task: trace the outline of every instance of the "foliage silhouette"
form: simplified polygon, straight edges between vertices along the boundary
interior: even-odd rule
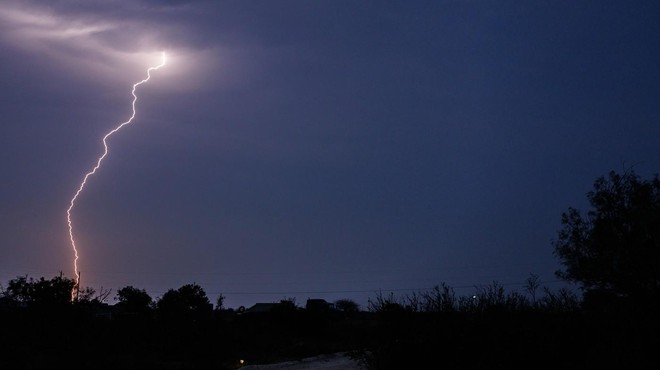
[[[340,311],[348,314],[355,313],[359,312],[359,305],[354,301],[350,299],[339,299],[334,302],[334,304],[336,309]]]
[[[217,297],[216,301],[216,305],[215,309],[220,311],[225,309],[224,303],[226,297],[222,294],[221,294]]]
[[[35,307],[56,307],[71,306],[71,292],[75,285],[75,280],[64,277],[61,274],[50,279],[46,279],[42,277],[37,280],[23,276],[18,277],[9,281],[3,295],[9,302]]]
[[[114,314],[123,312],[122,306],[134,301],[136,307],[149,307],[149,296],[142,290],[129,286],[118,290],[116,306],[88,306],[93,311],[76,309],[83,303],[66,301],[65,305],[74,309],[56,310],[56,315],[44,315],[44,310],[32,310],[25,304],[7,307],[6,301],[32,302],[31,285],[46,279],[37,279],[17,278],[3,291],[0,306],[0,356],[4,368],[35,368],[58,367],[72,364],[70,353],[75,353],[76,365],[91,369],[146,369],[191,369],[202,368],[237,369],[242,358],[248,364],[271,363],[323,354],[349,351],[369,369],[427,368],[430,362],[447,369],[472,369],[493,368],[526,369],[542,360],[545,367],[568,368],[591,368],[613,366],[640,368],[658,368],[660,360],[653,355],[660,331],[658,319],[639,316],[602,316],[585,313],[574,293],[565,289],[554,291],[540,286],[535,305],[526,297],[514,291],[508,291],[498,282],[475,288],[474,294],[458,297],[447,284],[400,297],[379,292],[370,302],[368,311],[357,311],[350,315],[339,315],[297,307],[293,299],[287,299],[283,311],[249,314],[224,309],[223,314],[206,315],[212,308],[202,288],[194,283],[167,292],[156,304],[158,315],[134,315],[130,321]],[[102,316],[94,314],[108,310],[114,315]],[[98,353],[113,353],[99,361]]]
[[[208,314],[212,311],[212,306],[203,288],[196,283],[183,285],[178,290],[170,289],[156,302],[157,311],[164,317],[173,318],[199,318]]]
[[[127,313],[143,314],[151,312],[153,300],[145,290],[136,288],[132,286],[127,286],[118,290],[115,298],[118,302],[116,305],[120,310]]]
[[[398,298],[391,291],[389,295],[384,296],[382,292],[378,292],[373,300],[370,298],[367,306],[369,311],[379,313],[400,313],[405,311],[404,303],[405,299]]]
[[[535,305],[536,303],[536,297],[537,291],[541,284],[540,282],[540,278],[539,276],[534,274],[530,274],[530,275],[525,281],[525,285],[524,287],[526,291],[530,296],[532,300],[532,304]]]
[[[558,276],[566,280],[580,283],[585,291],[585,300],[596,297],[604,303],[622,299],[640,305],[657,304],[660,293],[660,179],[657,174],[651,180],[643,180],[631,170],[621,174],[611,171],[607,177],[600,177],[594,182],[593,189],[586,194],[592,208],[584,215],[575,208],[570,208],[562,216],[562,227],[554,244],[554,252],[564,266],[564,270],[558,271]]]
[[[458,309],[456,297],[454,289],[445,283],[435,286],[430,292],[421,293],[424,300],[424,310],[430,312],[442,312],[447,313],[454,312]]]

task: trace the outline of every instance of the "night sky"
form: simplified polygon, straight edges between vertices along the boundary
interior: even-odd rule
[[[496,281],[518,291],[531,272],[552,288],[563,286],[553,274],[560,267],[551,247],[567,207],[588,208],[586,195],[597,176],[631,167],[644,178],[660,171],[660,2],[656,1],[98,1],[0,1],[0,283],[24,274],[35,277],[73,276],[73,254],[68,238],[66,210],[83,177],[102,152],[101,137],[131,115],[131,88],[166,51],[169,63],[138,88],[136,120],[109,139],[110,153],[78,199],[72,215],[79,252],[83,286],[115,290],[131,284],[155,297],[189,282],[202,285],[212,302],[222,292],[229,308],[295,297],[301,306],[307,298],[351,298],[363,306],[380,291],[401,295],[446,282],[467,295],[477,286]]]

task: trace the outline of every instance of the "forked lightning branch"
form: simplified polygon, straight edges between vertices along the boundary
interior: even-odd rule
[[[137,87],[149,81],[151,77],[151,72],[156,70],[164,66],[166,62],[165,52],[162,52],[161,61],[159,65],[147,68],[147,77],[133,85],[132,90],[133,99],[132,102],[132,114],[128,120],[121,123],[105,135],[102,139],[104,150],[101,156],[97,159],[96,164],[84,177],[73,197],[67,210],[67,219],[70,241],[74,256],[73,265],[76,278],[76,284],[71,293],[71,299],[74,300],[78,291],[80,282],[80,272],[78,268],[79,253],[74,236],[73,225],[71,214],[77,199],[85,187],[90,176],[94,175],[101,166],[103,160],[108,155],[109,149],[107,141],[110,136],[125,126],[131,124],[136,115],[136,103],[138,98],[136,94]]]

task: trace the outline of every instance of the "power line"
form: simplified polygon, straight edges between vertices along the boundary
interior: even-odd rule
[[[238,295],[285,295],[308,294],[337,294],[360,293],[398,292],[407,291],[412,292],[419,291],[417,292],[432,290],[436,287],[427,287],[425,288],[396,288],[384,289],[380,288],[357,290],[320,290],[316,291],[312,290],[292,291],[217,291],[207,292],[207,294]],[[475,285],[463,285],[455,286],[447,285],[453,289],[480,288],[489,286],[492,284],[479,284]],[[498,283],[498,286],[522,286],[526,283]],[[547,284],[564,283],[560,280],[550,280],[546,281],[540,281],[539,284]],[[155,291],[152,293],[166,293],[161,291]]]

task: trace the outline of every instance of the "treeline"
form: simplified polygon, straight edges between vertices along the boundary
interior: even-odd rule
[[[21,276],[11,280],[4,287],[0,284],[0,307],[6,311],[12,309],[70,309],[105,311],[117,314],[148,315],[155,314],[170,318],[209,314],[213,311],[229,313],[233,312],[240,313],[245,311],[244,307],[234,309],[223,306],[225,297],[221,294],[213,305],[199,284],[186,284],[176,289],[170,289],[160,297],[154,299],[143,289],[127,286],[118,290],[112,299],[116,303],[110,307],[111,291],[102,289],[98,292],[90,287],[77,290],[75,281],[60,274],[50,279]],[[351,299],[341,299],[329,303],[326,308],[331,311],[349,314],[364,311],[372,312],[399,311],[422,313],[472,313],[493,311],[512,312],[522,312],[534,310],[546,312],[578,312],[582,307],[582,299],[574,291],[566,288],[552,290],[542,285],[538,275],[531,274],[525,282],[523,292],[513,291],[507,292],[504,286],[495,281],[485,286],[476,286],[473,294],[459,297],[450,285],[442,283],[427,291],[418,291],[398,296],[393,293],[385,294],[375,291],[375,296],[368,299],[367,307],[361,307]],[[298,306],[294,298],[286,298],[278,302],[273,308],[294,310],[304,308]]]
[[[102,289],[98,291],[90,287],[78,289],[76,281],[61,274],[50,279],[42,277],[37,279],[27,276],[20,276],[9,281],[6,286],[0,289],[0,307],[6,311],[17,310],[31,311],[64,310],[68,309],[72,312],[100,312],[112,308],[113,312],[141,315],[157,312],[168,317],[184,316],[198,313],[209,312],[214,309],[203,288],[196,284],[186,284],[177,289],[170,289],[155,301],[144,289],[127,286],[118,290],[113,298],[116,303],[110,308],[109,301],[112,291]],[[219,296],[217,309],[222,309],[223,296]]]
[[[115,293],[116,305],[110,306],[103,302],[110,299],[110,293],[86,288],[71,299],[75,281],[59,275],[51,279],[19,277],[8,282],[0,295],[0,361],[17,369],[71,364],[71,355],[81,367],[92,369],[150,369],[235,369],[242,365],[296,359],[325,353],[348,352],[367,369],[429,368],[466,369],[501,368],[513,369],[550,368],[642,367],[660,364],[654,353],[659,338],[660,326],[655,312],[631,314],[621,310],[591,310],[577,294],[567,289],[552,290],[542,286],[537,276],[531,274],[520,291],[508,291],[498,282],[476,288],[473,295],[458,296],[450,285],[440,284],[433,289],[401,295],[376,293],[363,308],[350,299],[342,299],[329,306],[300,307],[292,298],[277,302],[270,311],[257,313],[223,307],[223,296],[213,306],[200,285],[189,284],[170,290],[154,301],[144,290],[128,286]]]
[[[404,311],[422,313],[451,313],[508,312],[526,312],[534,310],[545,312],[576,312],[580,310],[582,304],[581,297],[573,291],[567,288],[562,288],[555,290],[542,286],[537,275],[531,274],[524,287],[524,294],[516,291],[507,292],[504,286],[495,281],[491,285],[475,287],[475,294],[465,296],[457,296],[454,289],[447,284],[443,283],[427,291],[414,292],[400,296],[392,294],[384,295],[380,293],[368,301],[368,310],[373,312],[392,311]]]
[[[363,311],[375,312],[399,310],[413,312],[477,312],[498,310],[513,312],[517,311],[538,310],[553,312],[562,312],[575,311],[581,308],[581,298],[573,291],[563,287],[555,291],[541,285],[538,275],[530,274],[524,285],[524,292],[507,292],[504,287],[496,281],[489,285],[475,287],[474,294],[466,296],[457,296],[454,289],[446,283],[442,283],[427,291],[419,291],[400,296],[375,291],[375,296],[369,299],[366,307],[361,307],[351,299],[339,299],[327,307],[337,311],[348,313]],[[50,279],[21,276],[11,280],[4,286],[0,285],[0,307],[5,309],[66,308],[94,308],[98,309],[109,306],[112,291],[106,290],[97,291],[90,287],[76,289],[76,281],[61,274]],[[225,297],[221,294],[213,305],[200,285],[193,283],[184,285],[176,289],[170,289],[160,297],[154,299],[143,289],[127,286],[118,290],[112,299],[115,303],[113,309],[118,313],[146,314],[154,311],[167,316],[185,315],[197,312],[224,311],[235,311],[224,306]],[[299,309],[294,298],[287,298],[279,301],[278,308],[287,307],[291,309]],[[245,309],[241,307],[236,311],[241,312]]]

